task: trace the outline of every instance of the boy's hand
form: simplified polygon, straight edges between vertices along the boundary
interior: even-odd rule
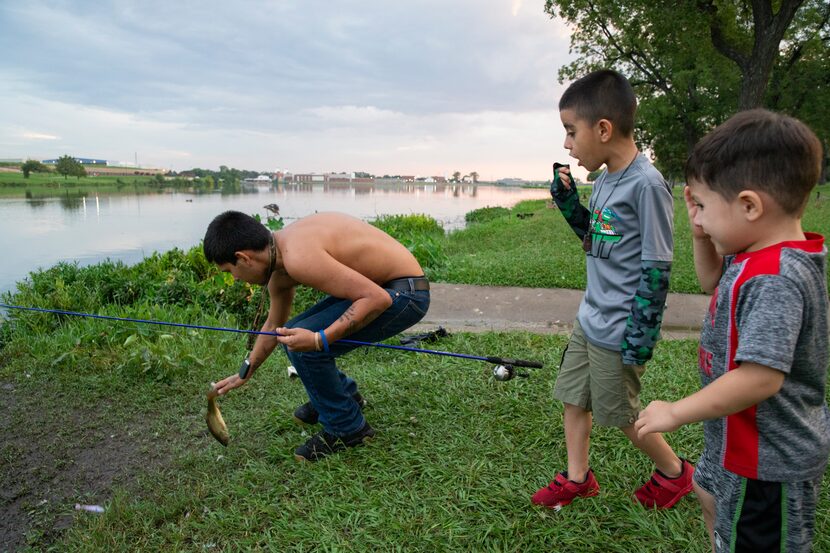
[[[692,235],[694,239],[709,239],[709,236],[704,232],[702,227],[694,224],[694,219],[697,214],[698,207],[691,194],[689,186],[684,186],[684,196]]]
[[[657,432],[670,432],[675,430],[681,426],[681,421],[677,420],[673,412],[673,404],[668,402],[660,401],[653,401],[644,409],[640,412],[638,417],[634,424],[635,429],[639,438],[643,438],[646,434]]]
[[[569,166],[564,164],[554,163],[553,168],[554,182],[559,181],[562,185],[566,191],[571,190],[571,182],[570,170]]]

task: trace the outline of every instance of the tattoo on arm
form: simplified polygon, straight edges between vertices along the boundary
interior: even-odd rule
[[[343,322],[347,324],[347,334],[351,333],[358,329],[358,325],[355,319],[355,309],[354,305],[350,305],[343,314],[339,317],[338,321]]]

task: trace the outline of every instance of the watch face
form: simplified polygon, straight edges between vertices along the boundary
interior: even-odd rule
[[[239,374],[239,375],[243,380],[247,378],[250,367],[250,363],[248,359],[245,359],[240,367]]]

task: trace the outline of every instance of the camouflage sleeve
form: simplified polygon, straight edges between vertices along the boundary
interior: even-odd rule
[[[558,170],[554,170],[554,177],[550,187],[551,196],[567,222],[581,241],[589,230],[590,211],[580,204],[579,200],[579,196],[575,186],[569,189],[565,188],[558,174]]]
[[[654,348],[660,336],[660,329],[667,296],[671,269],[671,262],[658,261],[643,261],[641,278],[627,322],[621,346],[622,357],[625,364],[636,365],[642,365],[652,357]]]

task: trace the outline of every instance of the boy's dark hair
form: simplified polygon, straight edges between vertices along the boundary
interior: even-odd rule
[[[572,109],[578,118],[585,120],[592,125],[602,119],[607,119],[613,124],[615,129],[625,136],[633,136],[635,115],[637,107],[636,95],[630,83],[622,74],[612,70],[600,70],[591,73],[575,81],[566,89],[559,102],[559,110]]]
[[[269,247],[269,232],[264,225],[249,215],[236,211],[227,211],[215,217],[208,227],[204,239],[203,248],[206,259],[212,263],[219,264],[230,263],[235,265],[237,260],[235,255],[237,251],[248,250],[259,251]]]
[[[762,109],[754,109],[737,113],[701,139],[695,146],[686,164],[686,180],[701,182],[730,202],[743,190],[761,191],[769,195],[790,215],[801,215],[812,190],[819,180],[822,155],[822,146],[815,134],[802,122],[792,117]]]

